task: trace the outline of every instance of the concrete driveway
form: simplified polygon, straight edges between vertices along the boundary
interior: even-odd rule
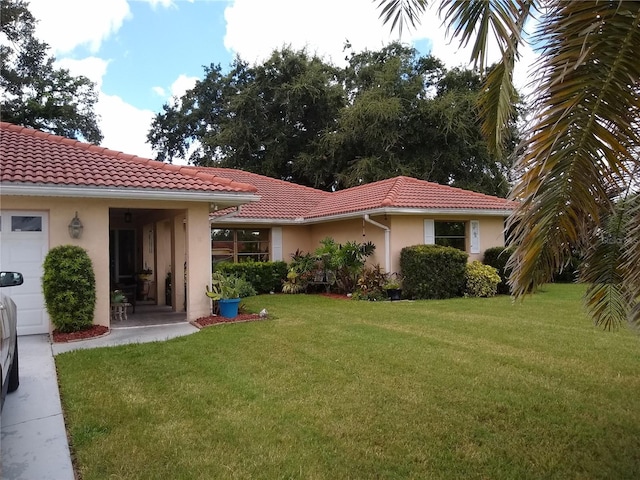
[[[48,335],[19,336],[20,386],[16,392],[7,395],[1,417],[1,433],[0,448],[2,457],[0,478],[7,480],[75,480],[59,394],[56,370],[53,355],[72,350],[145,342],[160,341],[197,332],[197,328],[187,323],[160,326],[113,329],[109,335],[96,339],[64,344],[51,344]]]

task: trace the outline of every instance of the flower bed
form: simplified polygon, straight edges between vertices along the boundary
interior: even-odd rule
[[[99,337],[109,333],[109,328],[101,325],[92,325],[90,328],[79,331],[67,333],[63,333],[56,330],[52,331],[52,338],[54,343],[63,343]]]

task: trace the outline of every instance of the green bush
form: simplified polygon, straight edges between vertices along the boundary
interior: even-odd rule
[[[487,249],[484,253],[484,264],[492,266],[496,269],[501,280],[497,287],[497,294],[510,294],[510,288],[508,284],[508,279],[512,270],[506,267],[506,264],[514,251],[515,251],[515,247],[495,247]]]
[[[498,273],[496,268],[478,261],[474,261],[466,265],[465,280],[466,278],[465,297],[493,297],[496,293],[498,284],[502,281]]]
[[[446,247],[435,245],[418,245],[402,248],[400,256],[400,265],[403,276],[403,296],[408,298],[431,299],[451,298],[462,295],[465,282],[465,269],[468,257],[467,253],[452,247]]]
[[[231,263],[225,262],[217,264],[216,271],[229,275],[233,275],[247,280],[253,287],[257,293],[261,294],[280,291],[283,281],[287,276],[288,270],[286,262],[282,261],[276,261],[272,262],[253,262]]]
[[[388,280],[388,274],[384,273],[378,263],[373,267],[365,266],[362,271],[357,283],[357,287],[353,293],[353,299],[358,300],[362,300],[377,301],[387,299],[387,294],[384,288],[384,286]]]
[[[95,276],[91,260],[85,250],[77,246],[63,245],[51,249],[45,257],[42,284],[46,307],[53,324],[59,332],[74,332],[89,328],[93,324],[96,298]]]

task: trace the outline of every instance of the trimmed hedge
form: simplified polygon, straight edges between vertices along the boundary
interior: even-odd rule
[[[496,269],[501,280],[497,287],[497,294],[510,294],[510,288],[508,284],[508,280],[511,272],[512,271],[505,266],[507,262],[515,250],[515,247],[495,247],[487,249],[484,253],[483,263],[486,265],[490,265]]]
[[[466,265],[466,278],[465,297],[493,297],[496,293],[497,289],[497,285],[501,282],[501,278],[498,274],[496,269],[490,265],[486,265],[478,261],[474,261]]]
[[[446,247],[435,245],[417,245],[403,248],[400,255],[400,266],[404,278],[403,285],[403,296],[410,298],[427,299],[441,299],[454,297],[462,295],[465,283],[465,270],[468,257],[467,253],[452,247]]]
[[[46,307],[52,322],[57,330],[64,333],[79,331],[89,328],[93,324],[96,298],[96,287],[94,269],[88,253],[81,247],[70,245],[62,245],[51,249],[45,258],[42,285]]]
[[[251,284],[258,294],[261,294],[281,291],[283,281],[286,279],[288,271],[287,263],[283,261],[277,261],[273,262],[249,262],[235,263],[225,262],[217,264],[215,270],[228,275],[232,275],[246,279]]]

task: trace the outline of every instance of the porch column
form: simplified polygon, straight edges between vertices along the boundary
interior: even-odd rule
[[[178,312],[185,311],[185,292],[184,269],[186,246],[185,237],[186,228],[185,223],[186,213],[182,212],[173,217],[172,234],[172,244],[173,246],[171,258],[172,270],[172,302],[173,310]]]
[[[186,246],[188,269],[187,292],[187,320],[191,321],[210,314],[210,302],[205,293],[206,287],[211,284],[211,229],[209,221],[209,204],[194,204],[187,212],[186,235]]]

